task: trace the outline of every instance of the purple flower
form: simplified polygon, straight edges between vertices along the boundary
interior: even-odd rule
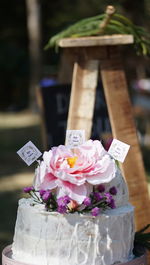
[[[105,186],[102,184],[101,183],[98,187],[99,192],[104,192],[105,190]]]
[[[92,216],[98,216],[100,212],[100,208],[96,207],[92,209],[91,212]]]
[[[110,204],[109,202],[109,207],[113,209],[116,208],[115,202],[113,198],[112,197]]]
[[[91,198],[87,197],[86,197],[83,202],[84,205],[86,206],[90,206],[91,204]]]
[[[105,193],[104,195],[107,203],[109,203],[107,204],[111,203],[112,197],[113,196],[109,193]]]
[[[34,187],[33,186],[30,186],[23,188],[23,191],[26,193],[28,193],[34,190]]]
[[[46,191],[46,190],[41,189],[40,191],[39,189],[40,196],[42,197]]]
[[[51,197],[51,193],[50,190],[47,190],[47,192],[46,190],[42,196],[43,201],[47,202]]]
[[[59,206],[57,209],[58,212],[62,214],[66,213],[67,209],[67,207],[65,206]]]
[[[58,198],[57,201],[58,207],[66,207],[66,206],[70,201],[70,200],[69,196],[65,195],[65,196]]]
[[[116,195],[117,193],[117,188],[114,186],[110,188],[109,191],[112,195]]]
[[[96,199],[97,202],[103,199],[104,198],[100,193],[96,192],[93,193],[95,199]]]

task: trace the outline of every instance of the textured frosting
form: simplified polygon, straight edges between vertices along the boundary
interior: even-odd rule
[[[13,258],[19,261],[27,262],[38,265],[105,265],[109,265],[118,262],[125,262],[132,258],[132,254],[134,235],[133,208],[130,204],[111,210],[109,210],[95,218],[90,215],[82,215],[77,213],[69,214],[50,213],[45,211],[42,205],[31,206],[32,200],[30,199],[20,199],[19,204],[15,230],[14,240],[12,248],[13,254]]]
[[[104,184],[106,188],[106,192],[110,190],[109,189],[113,186],[115,186],[117,189],[117,195],[114,197],[115,201],[116,207],[124,206],[124,205],[128,204],[129,198],[129,196],[127,184],[124,178],[121,173],[120,169],[117,166],[116,169],[115,178],[108,183],[104,183]]]

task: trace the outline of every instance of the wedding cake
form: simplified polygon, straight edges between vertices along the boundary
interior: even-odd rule
[[[43,159],[39,164],[35,172],[35,179],[32,187],[26,187],[24,191],[30,194],[30,198],[24,198],[19,201],[18,211],[12,248],[12,258],[17,261],[38,265],[110,265],[116,263],[121,263],[129,261],[134,257],[132,253],[134,237],[134,208],[128,201],[128,191],[126,183],[121,173],[114,160],[103,147],[100,141],[88,140],[76,149],[72,150],[65,146],[61,145],[57,147],[53,147],[50,151],[44,152]]]

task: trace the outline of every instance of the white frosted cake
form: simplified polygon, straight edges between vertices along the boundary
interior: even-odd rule
[[[122,263],[134,258],[132,253],[134,237],[134,208],[128,203],[128,191],[126,183],[114,161],[104,149],[99,141],[95,141],[89,140],[73,152],[64,146],[56,147],[49,151],[44,153],[43,160],[37,168],[33,187],[27,187],[24,191],[29,193],[33,198],[24,199],[20,199],[19,204],[15,229],[14,239],[12,247],[13,259],[23,262],[38,265],[110,265],[116,263]]]

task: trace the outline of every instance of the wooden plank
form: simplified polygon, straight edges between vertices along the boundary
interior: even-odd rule
[[[72,77],[73,67],[75,59],[75,57],[69,50],[71,49],[66,48],[62,50],[61,53],[59,65],[58,80],[60,84],[68,84],[72,82]]]
[[[116,46],[114,50],[112,47],[109,49],[110,59],[102,60],[100,64],[101,68],[101,73],[108,110],[112,129],[113,137],[126,143],[132,146],[125,161],[121,166],[124,175],[127,181],[129,189],[130,199],[131,203],[135,206],[135,212],[136,226],[138,230],[148,224],[150,219],[150,211],[149,202],[148,187],[145,175],[145,171],[138,141],[136,129],[133,116],[133,112],[127,87],[127,85],[124,71],[119,52],[116,48]]]
[[[89,139],[91,135],[92,125],[92,121],[94,109],[95,97],[97,83],[98,73],[98,68],[99,64],[98,60],[84,61],[86,60],[77,60],[79,61],[75,62],[73,73],[73,77],[71,94],[69,110],[67,126],[67,129],[81,129],[85,130],[86,138],[87,139]]]
[[[60,40],[59,42],[59,46],[64,48],[67,47],[81,47],[98,46],[115,45],[131,44],[135,41],[134,40],[132,35],[113,34],[115,35],[97,36],[88,37],[74,38],[65,38]]]
[[[86,61],[91,60],[101,60],[106,58],[107,56],[107,52],[105,48],[106,47],[100,46],[95,46],[94,49],[91,45],[91,47],[79,47],[81,48],[77,47],[65,48],[62,50],[67,50],[68,54],[71,58],[69,59],[73,60],[72,57],[74,58],[74,61],[78,60],[79,58],[83,58],[81,59]]]

